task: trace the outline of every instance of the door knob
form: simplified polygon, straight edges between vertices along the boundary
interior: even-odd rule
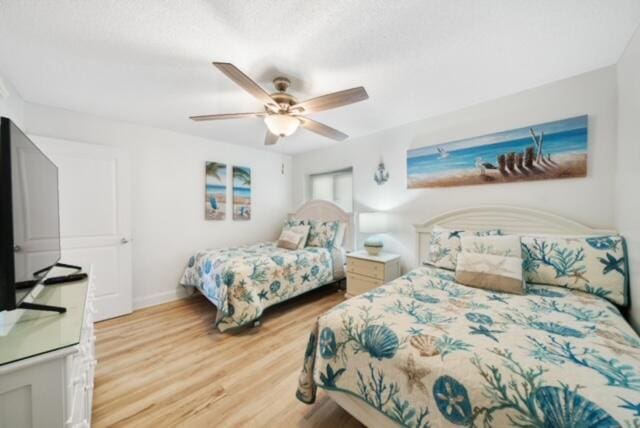
[[[122,238],[121,240],[121,244],[125,244],[129,243],[129,240],[126,238]]]
[[[19,245],[14,245],[13,251],[17,253],[22,251],[22,247]]]

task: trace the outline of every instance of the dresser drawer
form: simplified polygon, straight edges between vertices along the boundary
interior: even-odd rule
[[[352,273],[347,273],[347,295],[353,296],[361,294],[383,285],[383,281],[380,279],[376,279]]]
[[[370,261],[363,260],[355,258],[348,258],[348,262],[347,267],[348,272],[373,278],[381,280],[384,280],[385,274],[385,265],[381,263]]]

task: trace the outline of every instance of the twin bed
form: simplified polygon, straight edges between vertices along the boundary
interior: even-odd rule
[[[300,249],[290,250],[277,247],[275,243],[270,242],[230,248],[204,250],[198,252],[189,259],[187,267],[180,282],[183,286],[195,288],[216,306],[216,326],[222,332],[258,322],[264,310],[269,307],[314,289],[343,279],[346,252],[353,249],[353,215],[344,211],[333,203],[316,200],[305,204],[288,217],[293,220],[328,222],[340,222],[344,227],[344,239],[339,243],[325,247],[305,247]]]
[[[416,427],[437,426],[605,427],[636,426],[640,425],[640,340],[613,303],[597,295],[558,286],[529,284],[525,295],[501,293],[457,284],[452,271],[424,265],[384,286],[344,302],[319,318],[310,335],[296,397],[306,403],[314,403],[317,388],[323,388],[332,399],[367,426],[375,427],[396,426]],[[455,229],[478,230],[498,228],[509,234],[604,235],[612,231],[595,230],[563,218],[536,211],[506,207],[486,207],[458,211],[441,216],[417,227],[420,260],[424,260],[432,227],[437,224]]]

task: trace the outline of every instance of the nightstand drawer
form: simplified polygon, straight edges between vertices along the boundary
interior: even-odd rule
[[[348,272],[369,277],[381,280],[384,280],[385,272],[385,265],[381,263],[370,261],[363,260],[355,258],[348,258],[348,263],[347,268]]]
[[[375,279],[351,273],[347,273],[347,291],[348,295],[353,296],[367,292],[384,284],[381,279]]]

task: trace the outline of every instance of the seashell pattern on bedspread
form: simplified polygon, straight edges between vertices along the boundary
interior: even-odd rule
[[[266,308],[338,279],[333,268],[336,259],[330,248],[308,247],[296,250],[279,249],[274,243],[262,243],[248,246],[200,251],[190,258],[186,269],[180,281],[180,285],[196,287],[217,307],[216,325],[221,332],[245,325],[259,318]]]
[[[545,285],[529,285],[526,295],[517,295],[472,288],[455,283],[453,273],[434,267],[421,267],[388,284],[340,304],[319,318],[310,335],[296,396],[304,403],[314,403],[318,387],[347,393],[360,399],[403,427],[449,426],[606,427],[640,426],[640,339],[613,304],[598,296],[575,290]]]

